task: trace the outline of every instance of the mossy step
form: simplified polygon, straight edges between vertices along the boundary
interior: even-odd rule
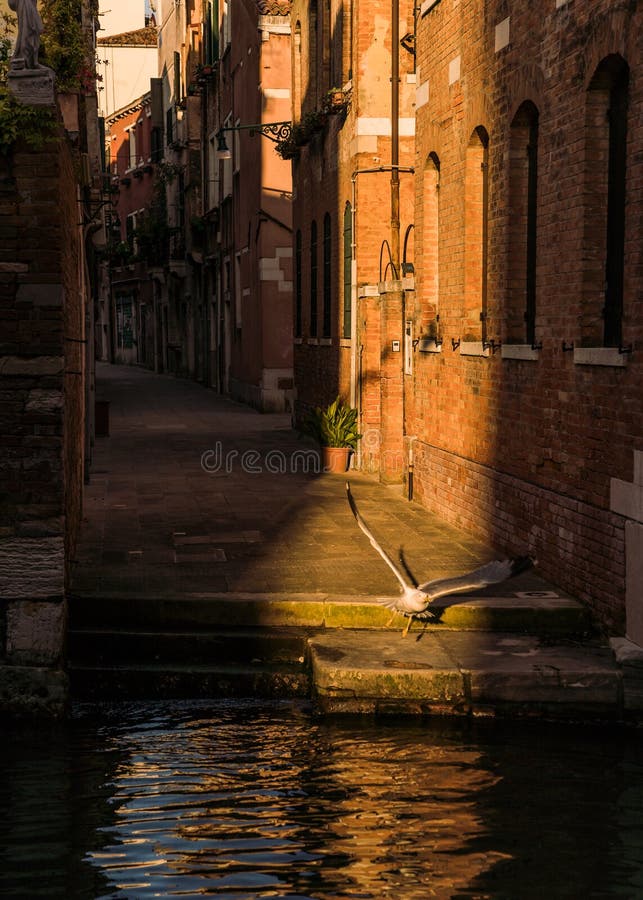
[[[133,630],[203,629],[224,627],[253,628],[291,627],[310,628],[346,628],[397,629],[403,626],[401,615],[391,621],[391,612],[371,597],[288,594],[236,594],[220,593],[155,598],[147,597],[114,596],[86,599],[75,597],[70,600],[70,620],[72,628],[91,627],[109,627]],[[507,596],[449,597],[443,602],[437,601],[431,608],[435,617],[421,624],[425,628],[531,632],[553,634],[585,634],[592,628],[588,610],[567,596]]]

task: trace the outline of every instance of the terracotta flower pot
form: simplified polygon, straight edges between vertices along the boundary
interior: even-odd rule
[[[347,472],[351,453],[351,448],[347,447],[322,447],[322,456],[323,468],[325,472],[334,473],[342,473]]]

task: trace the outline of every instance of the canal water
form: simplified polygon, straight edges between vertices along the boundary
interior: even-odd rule
[[[72,720],[60,726],[4,728],[0,748],[0,897],[106,898],[199,897],[292,900],[482,898],[573,900],[643,897],[643,734],[607,728],[448,720],[316,719],[304,707],[251,703],[192,704],[177,703],[77,707]]]

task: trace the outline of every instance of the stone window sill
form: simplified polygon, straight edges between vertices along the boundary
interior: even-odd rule
[[[352,344],[351,339],[349,338],[340,338],[339,342],[339,346],[342,348],[350,348]]]
[[[303,342],[303,338],[301,337],[295,337],[294,340],[294,344],[297,345],[301,345]]]
[[[312,345],[315,346],[319,344],[319,342],[318,338],[315,338],[309,337],[306,342],[308,345]]]
[[[418,348],[419,352],[437,354],[442,352],[442,343],[438,343],[432,338],[425,338],[419,340]]]
[[[539,360],[539,352],[536,348],[534,350],[530,344],[503,344],[501,347],[501,358],[506,359],[531,360]]]
[[[620,352],[618,348],[612,347],[588,347],[584,348],[575,348],[573,354],[574,364],[578,365],[599,366],[626,367],[627,363],[628,354]]]
[[[332,338],[326,337],[324,337],[319,339],[319,345],[322,346],[332,346],[333,340],[332,342]]]
[[[489,348],[484,348],[482,341],[462,341],[459,348],[461,356],[471,356],[488,358],[490,354]]]

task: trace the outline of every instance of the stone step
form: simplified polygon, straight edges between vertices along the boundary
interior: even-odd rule
[[[477,632],[434,631],[401,637],[379,632],[341,632],[318,634],[309,640],[314,704],[324,713],[372,713],[495,716],[537,716],[569,720],[622,719],[622,674],[610,648],[597,640],[578,643],[526,635]]]
[[[279,664],[302,665],[306,656],[308,631],[304,629],[282,628],[263,628],[204,630],[198,631],[176,630],[171,631],[129,630],[102,628],[74,628],[68,632],[68,657],[75,665],[112,666],[151,664],[156,665],[238,665]]]
[[[188,663],[159,664],[101,665],[79,664],[72,662],[69,667],[71,696],[76,700],[125,700],[234,698],[251,697],[274,699],[308,698],[311,692],[308,674],[304,666],[285,663],[273,665],[265,664],[253,666],[211,665]]]
[[[152,598],[127,595],[84,598],[72,597],[70,601],[70,620],[73,628],[108,627],[129,630],[197,630],[225,627],[250,627],[349,628],[382,629],[391,621],[391,612],[371,597],[298,594],[259,594],[201,593]],[[547,591],[532,592],[521,595],[491,593],[447,598],[431,606],[436,618],[421,624],[427,630],[464,629],[561,635],[580,635],[590,633],[592,626],[588,611],[572,598]],[[397,616],[390,626],[394,631],[404,626],[403,616]]]

